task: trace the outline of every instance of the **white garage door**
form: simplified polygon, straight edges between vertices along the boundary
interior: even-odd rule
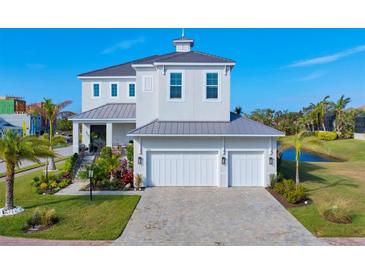
[[[217,152],[203,152],[199,151],[185,152],[180,152],[148,152],[147,173],[147,180],[148,186],[217,186],[218,181],[217,179],[218,169]]]
[[[263,177],[264,169],[263,152],[246,152],[241,151],[239,152],[229,152],[229,186],[264,186],[264,181],[263,183],[264,175]]]

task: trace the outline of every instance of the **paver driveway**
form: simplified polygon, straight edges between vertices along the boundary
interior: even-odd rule
[[[156,187],[146,189],[133,215],[121,237],[115,241],[113,245],[324,245],[324,242],[316,238],[308,231],[263,188],[202,188],[196,187],[192,188],[178,187]]]

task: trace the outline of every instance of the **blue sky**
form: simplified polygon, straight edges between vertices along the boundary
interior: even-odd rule
[[[194,49],[234,59],[237,63],[232,73],[231,86],[231,107],[241,105],[244,111],[249,112],[256,108],[267,108],[296,110],[329,94],[333,100],[344,94],[352,98],[351,106],[365,105],[365,29],[185,29],[185,35],[195,39]],[[0,29],[0,95],[13,95],[24,96],[28,103],[39,101],[44,97],[50,97],[56,102],[71,98],[74,102],[68,109],[80,112],[81,85],[76,76],[81,73],[151,55],[174,51],[171,40],[181,35],[181,29]]]

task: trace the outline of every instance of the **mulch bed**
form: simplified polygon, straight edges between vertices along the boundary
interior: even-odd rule
[[[304,201],[299,203],[295,204],[288,203],[286,199],[281,195],[277,193],[272,189],[269,187],[266,188],[266,189],[280,204],[286,208],[294,208],[303,206],[308,205],[311,203],[311,200],[307,199],[307,204],[304,203]]]

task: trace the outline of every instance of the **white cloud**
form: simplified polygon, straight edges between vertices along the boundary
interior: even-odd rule
[[[105,49],[100,53],[103,54],[109,54],[121,49],[128,49],[138,44],[140,44],[144,43],[145,39],[145,37],[141,36],[135,39],[124,40],[112,46]]]
[[[325,71],[315,71],[305,76],[298,79],[296,80],[299,81],[307,81],[314,80],[323,76],[327,74],[327,72]]]
[[[28,63],[27,65],[26,63],[26,67],[29,69],[38,70],[43,69],[47,66],[46,65],[38,63]]]
[[[290,65],[287,66],[290,67],[301,67],[329,63],[333,62],[348,56],[365,51],[365,45],[361,45],[356,47],[342,51],[336,53],[331,55],[328,55],[310,59],[298,61]]]

